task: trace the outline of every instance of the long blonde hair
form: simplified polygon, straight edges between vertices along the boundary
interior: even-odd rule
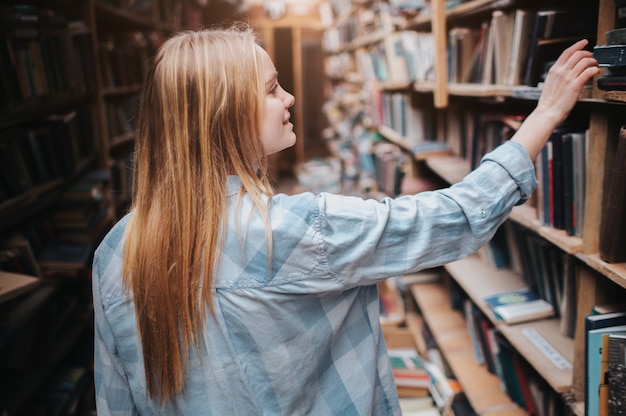
[[[272,194],[261,137],[261,121],[265,91],[256,38],[249,27],[240,24],[229,28],[182,32],[167,40],[159,50],[145,84],[139,111],[134,160],[134,188],[131,215],[125,235],[123,275],[126,288],[132,291],[142,347],[148,395],[161,401],[170,401],[184,389],[184,374],[190,348],[201,346],[199,332],[206,322],[208,312],[213,313],[212,282],[219,261],[226,220],[226,182],[229,174],[239,175],[244,187],[267,222],[267,213],[264,197]]]

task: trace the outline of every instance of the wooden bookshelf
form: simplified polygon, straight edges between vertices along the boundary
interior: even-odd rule
[[[562,393],[568,391],[572,381],[572,365],[574,357],[574,341],[560,334],[557,319],[546,319],[523,324],[507,325],[501,321],[497,321],[489,307],[484,301],[484,297],[493,294],[522,288],[526,286],[521,276],[508,270],[502,270],[493,268],[475,256],[473,256],[448,264],[445,268],[482,311],[486,315],[490,317],[493,323],[506,337],[514,346],[543,377],[555,391]],[[561,369],[555,366],[548,356],[544,355],[539,349],[529,342],[528,338],[523,334],[526,328],[536,329],[565,359],[569,365],[565,368]]]
[[[54,233],[86,241],[74,242],[89,251],[96,247],[93,241],[109,228],[114,220],[110,194],[104,183],[113,176],[112,158],[131,151],[133,136],[131,132],[110,142],[105,113],[106,104],[138,93],[144,75],[137,69],[144,69],[152,51],[135,42],[121,61],[128,73],[117,73],[128,82],[109,83],[103,66],[111,63],[98,54],[102,41],[125,39],[141,33],[163,38],[181,28],[184,1],[176,0],[158,0],[146,3],[146,9],[136,13],[114,5],[120,3],[91,0],[30,1],[19,5],[7,1],[2,7],[3,19],[2,47],[3,69],[0,75],[0,215],[0,257],[3,267],[28,268],[43,284],[35,291],[0,304],[2,314],[6,319],[0,332],[0,347],[8,359],[2,361],[0,388],[0,414],[32,414],[41,412],[41,404],[51,376],[71,353],[79,352],[87,357],[93,354],[81,350],[80,338],[92,339],[90,322],[93,318],[89,293],[90,265],[88,260],[63,271],[41,268],[43,247],[59,243]],[[72,188],[91,174],[95,184],[102,185],[102,216],[93,235],[71,227],[66,231],[52,218]],[[91,363],[84,362],[85,380],[92,380]],[[122,43],[108,45],[120,52]],[[77,390],[78,399],[87,392]]]
[[[563,411],[582,416],[584,412],[584,330],[582,322],[593,306],[607,298],[626,296],[626,263],[612,264],[602,261],[598,255],[603,209],[616,141],[615,125],[623,123],[622,107],[626,99],[623,91],[599,91],[594,80],[590,86],[584,88],[570,121],[589,120],[585,133],[587,142],[586,167],[577,169],[585,173],[584,221],[581,234],[545,225],[536,204],[540,199],[539,195],[523,205],[514,208],[510,216],[511,222],[562,253],[569,260],[575,263],[577,286],[574,302],[577,306],[576,331],[572,339],[559,333],[559,319],[548,319],[526,324],[506,325],[493,321],[498,330],[564,402]],[[375,125],[376,131],[387,141],[398,145],[410,158],[414,166],[406,172],[420,176],[423,166],[450,184],[458,183],[469,173],[476,156],[468,150],[479,137],[468,138],[480,120],[468,117],[481,112],[506,113],[523,117],[529,113],[541,94],[541,83],[532,85],[525,79],[520,85],[494,82],[449,82],[448,77],[448,52],[451,47],[449,29],[466,27],[474,30],[491,21],[494,11],[510,12],[529,7],[528,3],[515,0],[469,0],[448,9],[444,0],[434,0],[428,8],[416,10],[394,29],[431,33],[434,37],[434,47],[430,52],[435,59],[432,78],[412,82],[410,86],[383,82],[364,84],[370,94],[369,103],[366,99],[363,106],[354,105],[354,114],[369,109],[371,118],[376,119],[379,108],[369,104],[383,94],[406,93],[418,98],[416,106],[432,110],[431,119],[436,121],[429,137],[438,140],[449,140],[458,154],[414,157],[405,137],[386,126]],[[483,261],[472,257],[446,266],[451,276],[468,294],[481,311],[489,316],[489,311],[481,298],[490,291],[505,290],[524,285],[522,277],[510,271],[491,268]],[[585,37],[595,37],[597,45],[606,43],[606,31],[616,28],[615,3],[611,0],[596,0],[584,4],[598,15],[596,23],[590,20]],[[445,301],[433,302],[437,290],[424,287],[413,293],[427,321],[431,319],[433,328],[443,331],[451,324],[433,317],[449,313]],[[463,365],[451,354],[445,354],[464,388],[471,392],[473,385],[468,374],[473,374],[474,369]],[[534,343],[543,338],[569,365],[559,369]],[[460,139],[448,117],[457,117],[470,132]],[[374,49],[376,33],[352,39],[349,45],[363,43]],[[458,339],[449,334],[436,337],[443,352],[456,350],[447,341],[448,337]],[[350,2],[353,14],[360,8],[368,8],[381,2]],[[540,3],[541,8],[566,5],[558,1]],[[338,51],[351,53],[352,48],[339,45]],[[353,132],[363,127],[356,121]],[[471,404],[485,408],[475,399]]]
[[[465,321],[461,315],[450,307],[450,294],[446,287],[439,283],[424,283],[411,286],[411,292],[422,312],[425,322],[430,328],[442,354],[463,387],[463,390],[477,414],[488,416],[522,416],[528,414],[513,402],[502,389],[501,382],[498,377],[488,372],[485,367],[476,363],[469,333]]]

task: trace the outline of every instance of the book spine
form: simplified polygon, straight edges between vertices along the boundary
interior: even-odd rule
[[[617,147],[613,164],[608,191],[607,202],[603,210],[600,233],[599,250],[599,254],[602,260],[611,263],[622,262],[626,261],[626,165],[623,160],[626,160],[626,126],[621,126],[619,133]]]

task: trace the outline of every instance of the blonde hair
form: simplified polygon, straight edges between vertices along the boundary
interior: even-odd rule
[[[241,177],[244,191],[248,193],[268,225],[265,195],[271,198],[272,191],[267,172],[267,160],[261,140],[261,122],[265,91],[256,38],[249,27],[240,24],[229,28],[182,32],[167,40],[158,51],[144,87],[139,113],[134,158],[134,194],[125,237],[123,273],[126,288],[132,291],[143,354],[148,395],[162,402],[171,400],[184,389],[184,373],[191,347],[200,348],[201,338],[198,334],[204,325],[209,311],[213,314],[212,280],[219,261],[226,221],[227,176],[232,174]]]

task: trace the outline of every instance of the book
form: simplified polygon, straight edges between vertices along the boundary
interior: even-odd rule
[[[400,405],[401,411],[403,416],[439,416],[440,414],[429,395],[424,397],[404,397],[400,398]]]
[[[622,126],[619,131],[617,146],[611,171],[607,172],[609,176],[609,183],[607,201],[603,208],[599,244],[599,255],[601,259],[609,263],[626,262],[626,165],[623,160],[626,160],[626,126]]]
[[[585,366],[584,392],[585,416],[598,416],[599,408],[599,398],[600,374],[602,355],[602,340],[603,334],[612,333],[626,333],[626,311],[595,315],[586,315],[584,324],[585,332],[585,357],[584,362]]]
[[[0,270],[0,303],[6,302],[10,300],[18,297],[33,290],[39,286],[41,281],[39,278],[32,276]]]
[[[598,412],[599,416],[608,416],[609,375],[608,368],[609,334],[603,334],[602,339],[600,372],[599,393],[599,407]]]
[[[595,43],[597,28],[597,7],[562,7],[560,8],[549,8],[538,10],[535,15],[533,31],[524,77],[524,84],[533,87],[544,80],[548,69],[564,49],[582,38],[589,39],[588,49]]]
[[[420,396],[427,395],[431,384],[431,377],[426,369],[423,359],[414,348],[388,348],[388,354],[391,364],[394,379],[400,396]]]
[[[606,45],[598,45],[594,46],[593,50],[593,54],[594,58],[598,61],[598,65],[601,67],[626,66],[626,45],[620,44],[610,44]]]
[[[608,30],[606,33],[606,40],[608,44],[626,44],[626,28],[615,28],[617,29]]]
[[[386,35],[384,41],[385,56],[388,72],[388,77],[386,81],[396,84],[409,84],[411,81],[406,57],[403,46],[402,32],[396,32]]]
[[[434,402],[439,410],[444,410],[450,407],[456,394],[458,393],[457,388],[457,384],[446,376],[440,367],[433,362],[427,361],[424,364],[431,378],[431,383],[429,389],[430,394]]]
[[[507,85],[518,85],[522,83],[527,60],[529,54],[535,15],[534,13],[528,10],[519,9],[514,12],[514,18],[511,49],[509,60],[509,66],[505,83]]]
[[[608,334],[608,356],[607,360],[608,380],[608,416],[623,416],[626,412],[626,334]]]
[[[515,21],[515,15],[510,12],[505,12],[501,10],[496,10],[492,12],[491,29],[493,31],[494,41],[493,61],[495,70],[494,75],[495,84],[507,84],[509,77],[510,63],[512,50],[511,46],[513,39],[513,32]]]
[[[490,308],[497,320],[501,320],[509,324],[524,322],[547,318],[554,316],[554,307],[548,302],[540,298],[532,291],[527,287],[525,288],[498,293],[486,296],[483,299]]]
[[[602,90],[615,90],[622,91],[626,90],[626,76],[610,75],[603,76],[599,76],[597,79],[597,87]]]

